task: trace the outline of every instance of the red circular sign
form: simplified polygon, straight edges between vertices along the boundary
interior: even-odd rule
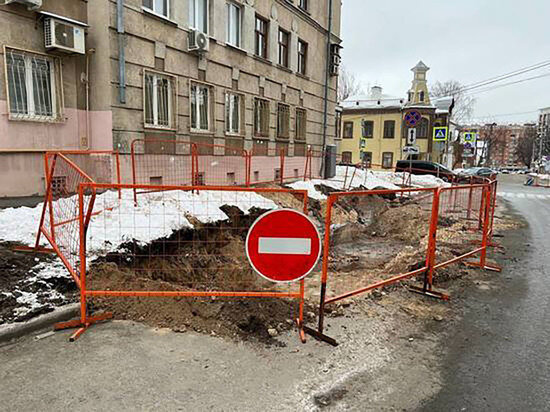
[[[305,214],[289,209],[279,209],[265,213],[254,222],[248,233],[245,246],[248,259],[254,270],[260,275],[268,280],[275,282],[291,282],[304,278],[313,270],[319,258],[321,251],[321,242],[319,233],[313,222]]]
[[[412,110],[405,113],[405,121],[406,125],[410,127],[414,127],[419,123],[422,118],[422,116],[419,112],[415,110]]]

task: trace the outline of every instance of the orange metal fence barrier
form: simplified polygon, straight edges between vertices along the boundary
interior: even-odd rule
[[[243,186],[248,187],[253,184],[277,183],[282,184],[287,180],[306,179],[320,176],[320,156],[310,148],[292,156],[288,156],[288,148],[272,148],[262,147],[249,151],[236,147],[162,139],[137,139],[132,142],[131,147],[132,181],[133,185],[184,185],[207,186]],[[138,191],[136,191],[136,203]]]
[[[78,196],[71,198],[72,202],[78,201],[78,220],[79,238],[75,243],[80,251],[69,263],[72,271],[79,273],[81,309],[80,319],[56,325],[57,329],[78,327],[71,339],[76,339],[92,323],[110,317],[109,313],[97,317],[88,314],[87,303],[92,298],[148,297],[239,298],[282,298],[296,300],[298,304],[295,315],[301,339],[306,339],[302,329],[305,281],[272,284],[255,274],[248,264],[244,251],[244,243],[248,230],[260,214],[278,207],[269,197],[284,196],[294,199],[298,209],[307,214],[307,191],[282,189],[190,186],[98,184],[84,181],[79,187]],[[133,190],[147,191],[138,207],[133,204]],[[123,192],[117,207],[108,209],[115,190]],[[98,193],[90,204],[88,193]],[[97,209],[105,212],[93,213]]]
[[[335,345],[334,340],[323,334],[325,306],[369,291],[411,278],[422,278],[422,287],[409,287],[414,292],[446,300],[448,296],[433,289],[433,281],[436,271],[455,263],[463,261],[469,265],[500,272],[500,268],[487,262],[487,256],[494,217],[496,190],[496,181],[484,184],[421,189],[379,190],[333,193],[328,197],[325,227],[319,311],[319,321],[317,329],[306,327],[306,332]],[[352,243],[353,253],[361,258],[366,255],[375,266],[361,269],[351,284],[340,280],[338,272],[346,271],[346,251],[342,245],[346,240]],[[384,242],[387,236],[403,241],[401,251],[391,250],[391,245]],[[464,237],[458,242],[457,233],[469,233],[471,248],[464,249]],[[353,204],[353,209],[361,211],[362,217],[350,220],[346,213]],[[419,244],[426,253],[418,255],[411,246],[423,239],[427,244]],[[438,248],[445,245],[452,255],[442,255]],[[412,223],[412,238],[407,237],[407,225]],[[479,254],[479,262],[465,261]],[[410,215],[415,217],[412,222],[406,222]],[[407,208],[414,208],[410,214]]]

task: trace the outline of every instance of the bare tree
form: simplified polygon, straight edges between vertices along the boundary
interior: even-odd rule
[[[507,138],[508,132],[506,126],[500,126],[495,123],[489,124],[482,127],[480,131],[480,138],[483,143],[481,155],[478,162],[478,166],[491,166],[491,162],[497,153],[502,154],[507,143]]]
[[[430,96],[433,98],[448,97],[453,97],[455,102],[451,118],[452,121],[459,124],[463,123],[472,116],[475,104],[475,98],[467,95],[463,92],[463,85],[457,81],[453,80],[451,80],[444,82],[439,82],[439,81],[432,85],[430,92]]]
[[[525,129],[524,135],[519,138],[517,145],[515,149],[515,157],[529,168],[533,159],[533,151],[535,142],[537,139],[537,128],[533,125],[528,125]]]
[[[362,92],[363,88],[360,82],[353,73],[349,71],[343,66],[341,66],[339,75],[338,84],[338,101],[341,102],[347,99],[352,96],[356,95]]]

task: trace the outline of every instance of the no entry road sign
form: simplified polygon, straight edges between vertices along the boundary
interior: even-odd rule
[[[313,222],[305,214],[289,209],[280,209],[265,213],[254,222],[248,233],[245,246],[248,259],[254,270],[260,275],[268,280],[275,282],[292,282],[304,278],[313,270],[319,258],[321,251],[321,241],[319,233]]]

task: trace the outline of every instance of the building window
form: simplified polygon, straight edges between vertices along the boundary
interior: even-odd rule
[[[279,47],[278,48],[278,64],[284,67],[289,68],[289,37],[290,37],[289,33],[281,29],[279,30],[278,43]]]
[[[197,131],[210,131],[210,95],[211,91],[209,86],[202,84],[191,83],[190,97],[191,123],[191,129]]]
[[[144,104],[145,126],[149,127],[174,128],[174,111],[173,107],[174,101],[174,78],[163,74],[152,72],[145,72],[144,77],[145,84],[144,97]]]
[[[425,95],[424,91],[420,91],[419,96],[419,100],[420,102],[424,102],[424,97]]]
[[[428,138],[429,124],[429,123],[428,119],[424,118],[422,118],[419,123],[417,127],[417,138]]]
[[[306,140],[307,120],[307,113],[306,109],[296,108],[296,140],[304,141]]]
[[[290,107],[285,104],[279,103],[277,113],[277,137],[283,139],[289,139],[290,135]]]
[[[263,99],[255,98],[254,103],[254,132],[255,136],[269,137],[270,108],[269,105],[269,101]]]
[[[57,94],[59,67],[57,61],[48,57],[30,53],[7,49],[5,57],[9,103],[10,118],[19,119],[44,120],[57,120],[60,116],[60,102],[57,98]]]
[[[301,75],[306,75],[307,59],[308,44],[304,41],[302,40],[298,40],[298,73],[303,74]]]
[[[373,138],[374,121],[364,121],[366,120],[362,121],[362,137],[365,138]]]
[[[344,164],[351,164],[352,162],[352,152],[350,151],[343,151],[342,154],[341,158],[341,162]]]
[[[268,31],[268,21],[256,15],[255,28],[255,54],[262,58],[267,59]]]
[[[225,129],[226,133],[231,134],[242,134],[242,122],[243,102],[244,100],[242,95],[228,92],[225,97]]]
[[[236,4],[232,3],[227,3],[227,43],[234,46],[239,47],[241,46],[241,29],[242,17],[241,15],[242,11],[241,7]]]
[[[208,33],[208,23],[209,7],[208,0],[189,0],[189,21],[190,27],[200,31],[204,33]]]
[[[411,102],[413,101],[414,96],[414,92],[410,91],[408,93],[408,101]]]
[[[342,116],[341,111],[337,110],[335,114],[335,138],[340,140],[341,136]]]
[[[372,164],[372,152],[363,152],[361,153],[362,159],[362,161],[366,168],[371,168]]]
[[[382,155],[382,167],[387,169],[392,168],[393,164],[393,152],[384,152]]]
[[[353,122],[344,122],[343,134],[343,138],[353,138]]]
[[[154,13],[168,18],[169,16],[169,0],[143,0],[143,7],[144,7],[154,12]]]
[[[393,120],[386,120],[388,121],[384,121],[384,132],[383,137],[386,138],[394,138],[395,136],[395,121]]]
[[[308,11],[308,0],[299,0],[299,2],[298,4],[301,9],[305,11]]]

